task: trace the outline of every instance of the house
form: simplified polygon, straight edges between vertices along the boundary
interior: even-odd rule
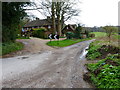
[[[71,32],[76,33],[76,31],[77,25],[75,24],[70,24],[66,25],[62,30],[62,33],[65,34],[68,32]],[[80,33],[81,34],[80,37],[83,38],[87,38],[87,31],[86,33],[87,30],[83,28],[82,29]]]
[[[68,32],[73,32],[74,33],[77,26],[75,25],[77,24],[69,24],[65,26],[62,30],[62,34],[66,34]]]
[[[42,19],[36,18],[36,20],[26,23],[23,28],[24,30],[29,32],[29,31],[39,28],[45,28],[46,31],[44,31],[44,35],[47,37],[49,34],[54,32],[53,29],[52,21],[50,17],[47,17],[47,19]],[[57,18],[56,21],[57,23]],[[57,26],[57,25],[56,24],[56,26]]]
[[[47,19],[41,19],[37,18],[36,20],[26,23],[23,28],[26,30],[32,29],[35,28],[39,28],[43,27],[47,29],[49,31],[53,30],[52,27],[53,29],[52,22],[52,21],[50,17],[47,17]]]

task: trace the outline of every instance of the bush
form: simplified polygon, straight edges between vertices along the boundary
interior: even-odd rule
[[[43,28],[38,28],[40,29],[34,29],[33,34],[34,37],[43,38],[47,38],[45,35],[45,31],[47,31]]]
[[[87,30],[85,30],[86,37],[89,38],[89,33],[91,33]]]
[[[17,36],[16,29],[11,26],[11,27],[2,26],[2,30],[3,28],[2,33],[2,42],[14,42]]]
[[[95,36],[95,34],[89,34],[89,37],[94,38]]]
[[[74,38],[74,33],[72,32],[67,32],[66,35],[67,39],[71,39]]]
[[[80,25],[76,28],[74,38],[81,39],[81,35],[82,27]]]

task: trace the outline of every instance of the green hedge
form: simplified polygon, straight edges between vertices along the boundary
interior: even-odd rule
[[[47,37],[49,36],[45,35],[45,31],[47,31],[43,28],[38,28],[40,29],[35,29],[33,32],[33,37],[44,38],[49,38]]]
[[[72,32],[67,32],[66,35],[67,39],[71,39],[74,38],[75,34]]]

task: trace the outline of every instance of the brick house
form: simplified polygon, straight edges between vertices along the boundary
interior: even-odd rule
[[[39,19],[37,18],[36,20],[26,23],[23,28],[25,31],[37,28],[45,28],[46,29],[45,34],[47,34],[47,35],[54,32],[53,30],[52,21],[50,17],[47,17],[47,19]],[[57,20],[56,19],[56,21],[57,21]]]

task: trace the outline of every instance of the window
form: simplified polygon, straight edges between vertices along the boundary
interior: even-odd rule
[[[49,30],[51,27],[52,26],[48,26]]]
[[[67,28],[68,30],[68,25]]]

